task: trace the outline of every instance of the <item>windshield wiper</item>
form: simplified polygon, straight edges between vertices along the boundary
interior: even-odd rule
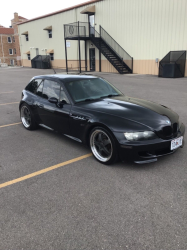
[[[84,102],[96,100],[92,98],[88,98],[82,101],[84,101]]]
[[[78,103],[83,102],[87,102],[97,100],[93,98],[88,98],[81,101],[76,102]]]
[[[105,98],[109,97],[120,96],[120,94],[110,94],[108,95],[99,97],[101,98]]]

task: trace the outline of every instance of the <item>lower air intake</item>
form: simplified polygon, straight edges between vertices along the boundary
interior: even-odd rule
[[[163,135],[167,137],[172,135],[172,127],[170,126],[167,126],[163,127],[162,131],[163,129]]]

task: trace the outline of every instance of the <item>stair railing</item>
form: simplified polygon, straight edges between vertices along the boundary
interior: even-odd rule
[[[75,38],[84,37],[96,38],[101,38],[107,45],[111,50],[115,52],[115,53],[121,61],[122,67],[122,69],[125,68],[124,63],[125,63],[127,68],[129,68],[129,70],[132,74],[133,70],[133,58],[109,35],[107,31],[100,26],[100,35],[95,29],[95,27],[92,27],[88,21],[88,23],[84,22],[74,22],[76,23],[66,24],[64,26],[64,38],[66,39],[71,38],[69,39]]]
[[[126,64],[129,68],[129,69],[133,70],[133,59],[119,44],[110,36],[106,30],[104,30],[100,25],[100,34],[102,39],[112,48],[121,59],[122,61],[122,66],[124,61]]]

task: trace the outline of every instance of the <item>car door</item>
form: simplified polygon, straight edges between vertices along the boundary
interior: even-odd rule
[[[74,105],[71,110],[70,118],[71,136],[78,139],[81,142],[84,137],[84,135],[86,127],[89,122],[88,121],[90,120],[91,116],[89,113],[89,111],[84,110],[80,108],[76,105]]]
[[[60,83],[52,80],[46,79],[45,78],[43,85],[42,96],[39,100],[38,109],[38,114],[39,114],[42,125],[46,126],[50,129],[52,129],[60,132],[64,134],[69,132],[69,112],[70,114],[71,107],[70,103],[66,103],[65,100],[62,102],[62,96],[63,90]],[[53,98],[51,97],[58,99],[58,104],[52,103],[49,102],[49,98]]]
[[[71,103],[65,92],[63,88],[63,86],[61,86],[60,91],[60,95],[59,102],[56,107],[56,109],[54,115],[55,119],[54,117],[55,122],[54,127],[55,130],[58,131],[63,134],[69,135],[70,133],[70,115],[72,107]]]

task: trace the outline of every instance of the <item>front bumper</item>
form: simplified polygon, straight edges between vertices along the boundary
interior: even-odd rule
[[[163,156],[171,154],[173,154],[178,148],[175,150],[170,150],[171,142],[174,138],[173,138],[169,140],[164,140],[160,138],[148,141],[142,141],[130,142],[124,139],[124,134],[122,138],[121,133],[114,133],[119,143],[119,149],[118,147],[119,156],[122,161],[132,161],[139,164],[149,163],[157,161],[157,158]],[[180,136],[184,136],[185,132],[185,128],[184,124],[182,124],[176,138],[180,137]],[[183,138],[183,143],[182,148],[184,145],[184,140]]]

